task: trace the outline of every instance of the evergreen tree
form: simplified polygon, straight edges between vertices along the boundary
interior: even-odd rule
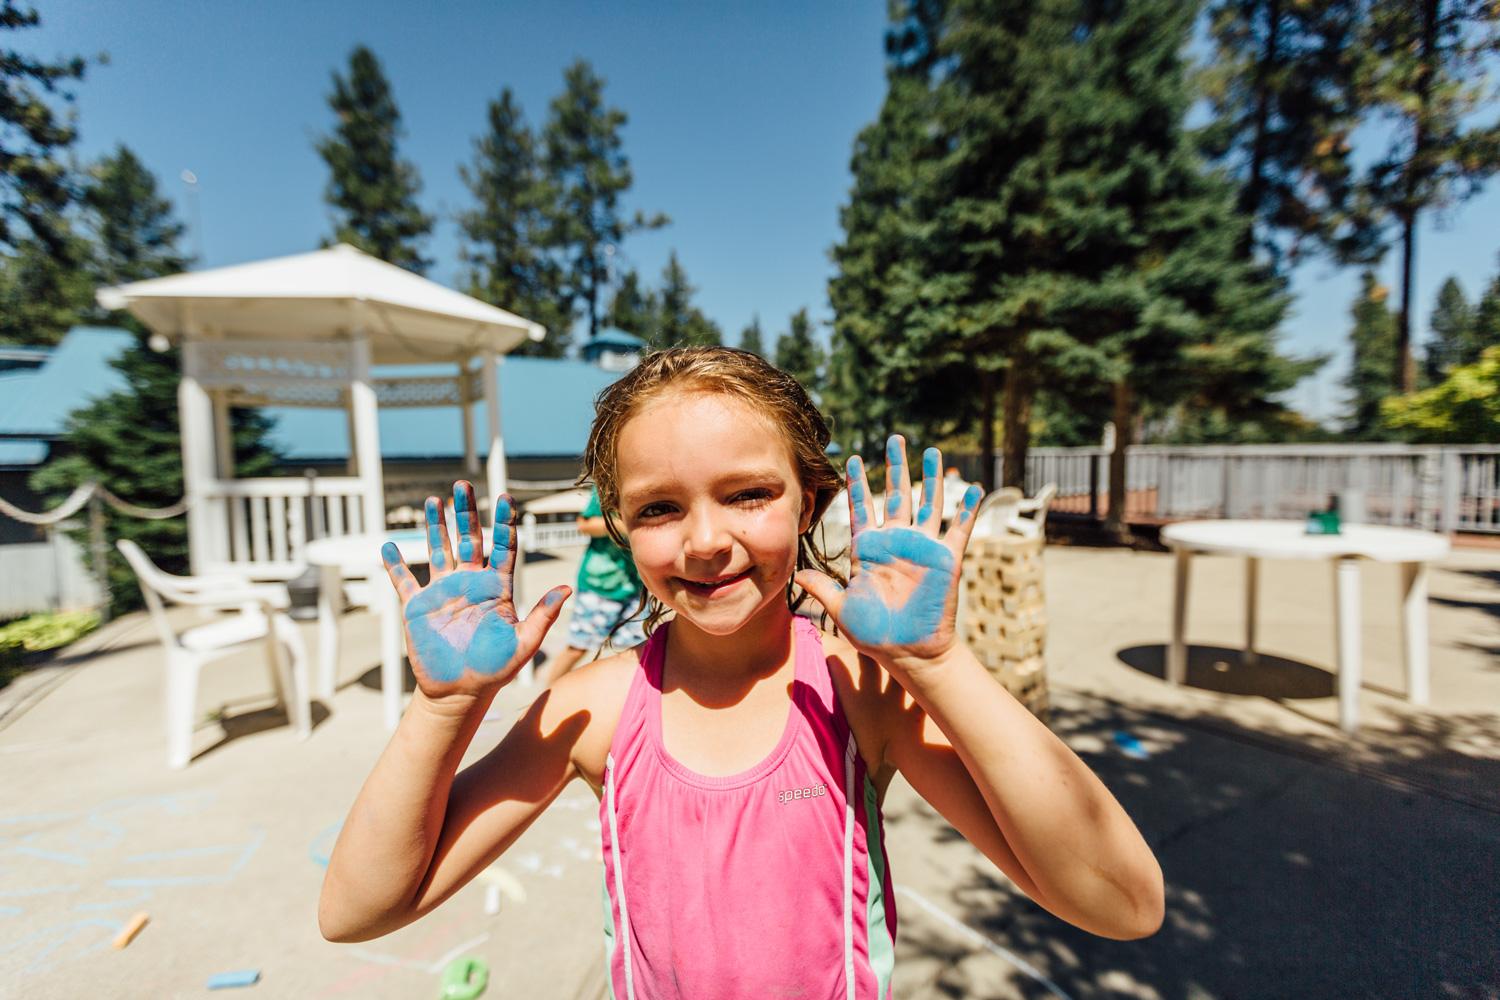
[[[632,185],[632,175],[620,133],[628,119],[623,111],[605,106],[603,94],[604,81],[581,59],[565,70],[565,91],[553,100],[544,133],[544,160],[547,177],[556,190],[549,244],[564,254],[569,291],[574,302],[581,302],[590,338],[597,334],[604,305],[601,298],[610,279],[609,258],[632,232],[667,225],[668,219],[662,214],[648,219],[640,212],[628,220],[619,202]]]
[[[981,448],[993,451],[993,383],[1001,364],[989,356],[968,356],[950,346],[940,350],[942,322],[922,325],[920,338],[912,335],[925,315],[921,298],[924,242],[931,227],[931,177],[948,146],[936,116],[934,81],[943,56],[939,47],[948,13],[948,0],[911,0],[891,5],[891,23],[885,36],[887,90],[876,120],[858,134],[851,160],[853,179],[849,201],[839,211],[844,237],[831,251],[836,270],[828,289],[834,316],[823,401],[832,416],[838,442],[845,452],[879,451],[886,433],[901,430],[920,440],[951,439],[959,428],[984,423]],[[982,392],[972,391],[976,377],[989,388]]]
[[[1201,134],[1206,152],[1233,167],[1239,183],[1239,208],[1254,221],[1244,232],[1245,243],[1256,242],[1276,261],[1288,251],[1294,263],[1308,236],[1330,244],[1344,231],[1351,176],[1349,135],[1360,116],[1353,84],[1357,63],[1357,31],[1362,5],[1358,0],[1320,0],[1314,4],[1292,0],[1216,0],[1206,14],[1213,45],[1213,57],[1199,77],[1213,118]]]
[[[68,85],[83,79],[88,63],[80,57],[41,60],[0,43],[0,343],[54,344],[92,303],[92,289],[83,268],[88,248],[69,223],[68,211],[74,200],[77,182],[63,158],[78,137],[71,116],[55,105],[70,105],[75,97]],[[0,34],[38,27],[41,21],[35,9],[9,0],[0,0]]]
[[[642,288],[637,271],[629,270],[621,278],[611,299],[606,318],[607,324],[653,344],[657,342],[657,329],[660,321],[661,305],[655,292]]]
[[[739,346],[741,350],[764,357],[765,352],[763,342],[761,327],[758,315],[755,315],[747,326],[742,330]]]
[[[661,289],[657,297],[660,309],[654,336],[647,339],[654,348],[721,344],[722,337],[718,326],[706,317],[691,301],[696,289],[691,285],[674,249],[664,269]]]
[[[1472,195],[1500,165],[1500,122],[1476,122],[1476,113],[1492,105],[1497,93],[1487,81],[1485,62],[1500,44],[1500,7],[1487,0],[1369,0],[1363,43],[1367,56],[1361,70],[1362,98],[1393,123],[1392,141],[1359,182],[1367,222],[1383,239],[1394,238],[1401,250],[1400,293],[1391,386],[1400,393],[1413,390],[1416,371],[1411,344],[1417,221],[1424,211],[1456,205]]]
[[[824,352],[813,336],[812,325],[806,308],[798,310],[791,318],[789,330],[778,337],[775,350],[775,362],[776,367],[794,376],[814,398],[821,396],[822,370],[824,359]]]
[[[545,325],[549,334],[543,342],[526,341],[512,353],[562,358],[571,343],[572,305],[564,288],[562,271],[546,249],[549,189],[541,175],[533,137],[509,87],[487,107],[488,132],[474,142],[473,164],[459,167],[459,175],[476,200],[476,207],[456,216],[463,239],[459,257],[467,267],[466,282],[470,295]]]
[[[62,440],[54,448],[53,459],[33,476],[32,487],[57,502],[80,483],[95,480],[124,500],[146,507],[167,507],[181,500],[183,487],[178,405],[179,360],[177,350],[157,354],[147,346],[145,329],[133,318],[124,313],[102,316],[102,320],[134,330],[138,340],[111,363],[123,376],[126,386],[70,414]],[[91,170],[81,197],[87,228],[97,236],[89,269],[95,280],[113,282],[141,280],[176,273],[188,263],[177,243],[184,229],[173,217],[170,203],[159,195],[155,178],[128,149],[121,147]],[[186,572],[186,526],[182,519],[146,520],[125,516],[105,506],[107,537],[135,539],[168,572]],[[274,457],[263,439],[270,425],[257,410],[233,410],[231,421],[238,476],[268,473]],[[139,590],[125,562],[111,546],[107,583],[114,612],[139,605]],[[80,529],[77,541],[86,544],[86,529]]]
[[[35,241],[46,254],[67,262],[70,245],[64,214],[72,200],[72,183],[61,157],[78,137],[71,120],[60,115],[47,98],[55,98],[71,104],[73,95],[67,84],[83,79],[88,63],[78,56],[46,62],[8,47],[0,47],[0,254],[13,255],[28,241]],[[0,32],[13,32],[38,27],[41,21],[35,9],[7,0],[0,0]]]
[[[1349,409],[1345,419],[1346,432],[1357,439],[1377,438],[1382,425],[1381,404],[1391,393],[1390,373],[1396,350],[1396,329],[1395,318],[1386,303],[1388,292],[1368,270],[1361,277],[1361,291],[1352,310],[1353,325],[1350,335],[1352,355],[1349,371],[1342,383],[1349,393]]]
[[[1461,287],[1455,278],[1449,277],[1440,288],[1430,323],[1431,335],[1425,346],[1422,369],[1424,387],[1429,387],[1442,381],[1450,369],[1459,365],[1471,364],[1478,359],[1479,351],[1474,340],[1474,316]]]
[[[431,263],[420,254],[420,243],[429,235],[434,220],[421,210],[416,200],[422,186],[415,165],[399,157],[400,114],[378,59],[362,44],[351,52],[348,77],[333,73],[333,90],[327,99],[338,121],[332,134],[319,139],[315,146],[331,171],[324,198],[334,211],[334,242],[346,242],[386,261],[422,274]]]
[[[156,179],[130,149],[120,143],[113,154],[101,160],[92,169],[81,199],[92,231],[92,250],[89,270],[98,286],[112,286],[180,272],[190,263],[177,246],[187,229],[173,217],[171,202],[159,195]]]
[[[1471,327],[1471,351],[1477,353],[1494,346],[1500,346],[1500,273],[1497,273],[1487,286],[1474,309]]]
[[[0,343],[36,345],[54,345],[93,308],[94,283],[86,267],[90,251],[87,243],[64,219],[53,233],[60,242],[61,250],[53,254],[39,239],[23,238],[11,251],[0,251]]]

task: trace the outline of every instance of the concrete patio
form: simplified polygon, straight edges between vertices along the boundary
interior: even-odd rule
[[[1024,899],[899,780],[887,801],[888,834],[901,916],[895,995],[902,997],[1092,997],[1500,996],[1500,877],[1500,551],[1456,550],[1431,577],[1432,705],[1422,710],[1402,701],[1396,567],[1365,566],[1363,729],[1352,739],[1336,728],[1332,577],[1326,566],[1268,561],[1262,568],[1260,666],[1240,668],[1242,573],[1239,561],[1201,556],[1194,565],[1189,686],[1171,689],[1162,680],[1171,588],[1171,557],[1151,552],[1054,547],[1046,553],[1053,725],[1121,798],[1158,853],[1168,882],[1168,918],[1159,935],[1139,943],[1106,942],[1070,928]],[[262,663],[247,656],[205,671],[196,760],[181,773],[164,767],[159,650],[143,615],[119,620],[0,692],[0,775],[7,793],[0,822],[0,995],[33,998],[202,996],[210,974],[254,967],[262,976],[247,996],[437,998],[441,968],[453,956],[476,954],[491,966],[490,997],[604,997],[597,806],[588,789],[576,785],[499,861],[499,913],[486,913],[487,885],[474,883],[421,923],[365,946],[330,945],[317,934],[314,911],[326,856],[344,812],[387,736],[381,725],[374,632],[358,612],[345,618],[340,688],[332,705],[316,706],[312,739],[295,742],[283,715],[255,696],[268,688]],[[503,694],[470,755],[490,748],[535,691],[513,685]],[[574,560],[537,558],[525,568],[528,594],[573,577]],[[126,950],[109,948],[120,926],[140,909],[151,921]],[[1116,741],[1122,731],[1138,739],[1150,758],[1132,759]]]

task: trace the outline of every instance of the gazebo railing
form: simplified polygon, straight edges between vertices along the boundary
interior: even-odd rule
[[[215,543],[205,554],[205,569],[238,573],[258,579],[290,579],[305,570],[303,555],[308,540],[364,532],[364,481],[355,477],[277,477],[271,478],[214,481],[201,497],[208,510],[210,522],[220,528],[210,534]]]

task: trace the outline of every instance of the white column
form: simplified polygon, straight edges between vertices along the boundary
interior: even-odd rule
[[[464,448],[464,471],[472,480],[480,470],[478,461],[473,422],[472,405],[474,401],[471,389],[471,376],[468,358],[459,364],[459,374],[457,382],[461,414],[461,423]]]
[[[225,390],[221,389],[211,394],[214,420],[214,445],[217,462],[217,478],[224,480],[231,480],[235,478],[234,446],[231,427],[229,402]]]
[[[1408,700],[1417,705],[1428,705],[1430,696],[1429,667],[1428,600],[1427,567],[1425,563],[1403,563],[1401,567],[1402,589],[1404,655],[1408,688]]]
[[[493,349],[487,348],[482,355],[481,378],[486,407],[488,442],[488,450],[486,464],[486,490],[493,506],[493,499],[505,491],[507,487],[507,471],[501,425],[498,358]]]
[[[382,467],[380,453],[377,400],[372,380],[370,347],[368,339],[363,333],[356,333],[351,342],[351,371],[350,404],[353,421],[354,439],[351,444],[364,494],[363,510],[364,532],[383,533],[386,527]]]
[[[189,503],[187,514],[190,568],[193,574],[202,573],[208,562],[220,557],[227,543],[227,524],[207,505],[206,494],[213,480],[214,448],[211,438],[214,424],[211,401],[199,381],[198,343],[185,337],[181,350],[182,376],[179,383],[178,395],[184,490]]]

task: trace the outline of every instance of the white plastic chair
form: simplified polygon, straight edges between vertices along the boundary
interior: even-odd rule
[[[161,571],[134,542],[122,538],[116,544],[136,575],[152,619],[167,656],[166,717],[169,767],[184,768],[190,760],[199,672],[207,664],[262,641],[265,645],[272,682],[279,703],[286,709],[299,740],[310,736],[311,724],[306,650],[299,631],[283,610],[291,604],[285,586],[278,584],[253,584],[234,576],[183,577]],[[166,617],[165,602],[207,609],[236,610],[232,615],[176,633]]]

